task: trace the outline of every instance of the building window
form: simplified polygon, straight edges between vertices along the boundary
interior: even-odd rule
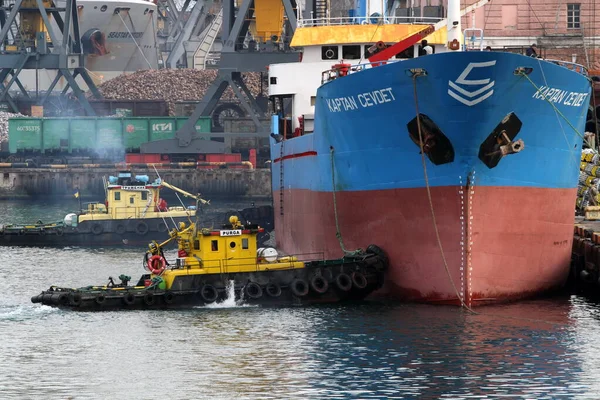
[[[311,106],[315,106],[316,102],[316,96],[311,96],[310,100],[310,104]]]
[[[567,29],[580,29],[580,17],[581,11],[579,3],[575,3],[571,4],[567,4]]]

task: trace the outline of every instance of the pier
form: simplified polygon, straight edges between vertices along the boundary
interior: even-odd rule
[[[104,196],[104,187],[103,178],[115,173],[120,169],[115,166],[111,168],[86,168],[82,166],[70,166],[66,168],[21,168],[1,169],[0,174],[0,199],[11,199],[41,197],[64,198],[72,197],[77,188],[82,197],[92,197]],[[229,168],[203,169],[159,168],[158,172],[163,180],[192,193],[200,193],[204,196],[222,196],[242,198],[267,198],[271,197],[270,169],[241,169]],[[132,172],[137,175],[143,175],[156,176],[156,171],[152,166],[132,168]]]

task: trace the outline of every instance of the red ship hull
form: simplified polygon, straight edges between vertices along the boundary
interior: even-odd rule
[[[348,251],[376,244],[387,252],[391,262],[384,288],[376,294],[407,301],[472,305],[520,299],[558,288],[564,284],[568,276],[573,234],[575,189],[560,189],[513,187],[446,187],[431,187],[431,203],[425,188],[344,192],[336,192],[337,218],[343,244]],[[320,253],[326,258],[339,257],[343,251],[336,235],[336,218],[333,193],[304,190],[284,190],[283,197],[284,210],[275,200],[275,225],[278,248],[289,254]],[[273,199],[280,200],[280,193],[276,191]]]

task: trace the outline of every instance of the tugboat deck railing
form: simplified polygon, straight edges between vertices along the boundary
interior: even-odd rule
[[[257,257],[237,258],[231,261],[226,259],[208,260],[189,262],[184,266],[178,261],[171,263],[171,269],[190,268],[199,268],[204,270],[208,274],[221,274],[239,272],[240,269],[244,269],[244,271],[248,271],[252,269],[255,272],[267,270],[270,264],[278,264],[277,270],[284,270],[297,268],[296,264],[300,262],[321,261],[325,261],[325,256],[323,252],[317,252],[315,253],[305,253],[288,256],[279,256],[276,262],[272,263],[257,262]],[[287,268],[280,265],[287,264]]]

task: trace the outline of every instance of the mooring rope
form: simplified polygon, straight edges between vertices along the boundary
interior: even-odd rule
[[[587,140],[584,135],[581,134],[577,129],[566,117],[555,105],[554,103],[550,101],[540,88],[532,81],[528,74],[522,70],[517,73],[526,78],[536,90],[536,91],[543,99],[549,103],[557,114],[564,119],[577,135],[582,138],[585,143],[595,152],[598,153],[596,149],[593,149],[593,147]],[[592,94],[593,97],[593,91]]]
[[[345,255],[352,255],[360,254],[364,251],[360,248],[351,251],[346,249],[343,240],[341,232],[339,225],[339,221],[337,207],[336,191],[335,180],[335,174],[334,151],[334,147],[330,145],[331,172],[332,170],[332,189],[333,199],[334,215],[336,227],[336,236],[339,242],[341,248]]]
[[[422,72],[415,71],[413,74],[413,81],[414,97],[419,138],[419,144],[426,188],[435,233],[437,242],[446,272],[453,288],[462,306],[471,312],[475,313],[470,306],[466,304],[458,289],[455,284],[450,272],[438,229],[431,193],[428,177],[423,142],[421,125],[421,121],[418,104],[417,81],[417,77],[422,76]]]

